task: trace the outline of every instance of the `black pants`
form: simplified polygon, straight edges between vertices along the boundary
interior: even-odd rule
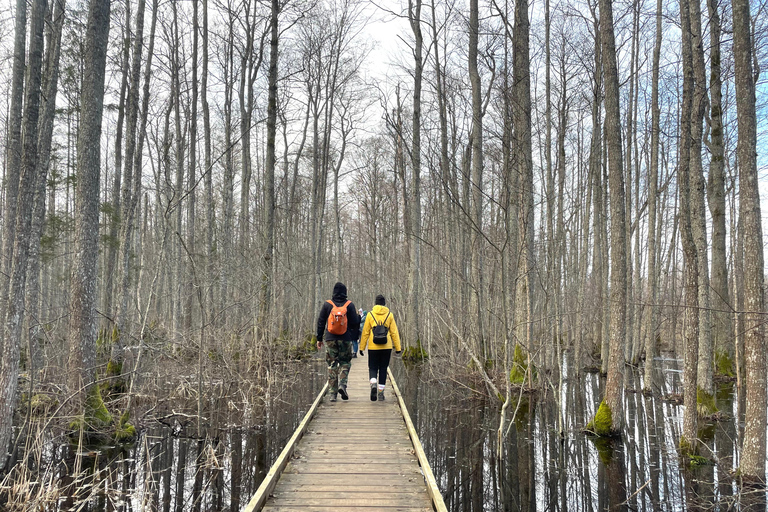
[[[377,378],[380,385],[386,385],[387,371],[391,357],[392,349],[380,349],[378,350],[369,350],[368,353],[369,378]]]

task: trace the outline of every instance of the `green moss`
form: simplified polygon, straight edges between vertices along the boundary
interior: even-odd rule
[[[610,437],[614,436],[612,417],[612,410],[603,399],[600,405],[593,420],[586,426],[586,430],[598,436],[605,437]]]
[[[310,339],[305,339],[297,344],[286,342],[285,347],[285,358],[292,360],[302,360],[308,358],[317,351],[316,344]]]
[[[716,374],[723,376],[731,377],[735,376],[733,357],[725,350],[717,350],[715,354],[715,370]]]
[[[407,347],[404,350],[402,356],[404,363],[409,364],[419,364],[429,357],[427,352],[422,346],[420,340],[417,340],[416,345]]]
[[[31,399],[30,404],[33,414],[39,415],[44,414],[46,410],[49,410],[58,405],[58,401],[50,396],[46,394],[34,394]]]
[[[716,405],[715,396],[697,387],[697,411],[699,416],[706,417],[715,414],[718,410]]]
[[[679,452],[681,458],[687,465],[689,460],[694,456],[698,456],[698,451],[696,442],[688,440],[685,436],[681,436],[678,446]]]
[[[112,423],[112,417],[104,404],[99,386],[95,385],[92,385],[86,399],[85,412],[85,417],[87,424],[97,427],[103,427]]]
[[[136,438],[136,429],[129,421],[129,414],[128,411],[122,414],[116,426],[114,436],[116,441],[120,443],[128,443],[133,442]]]
[[[121,374],[123,366],[122,364],[110,359],[107,364],[106,371],[106,376],[117,376]]]
[[[509,379],[510,377],[510,382],[516,385],[523,385],[527,379],[528,365],[527,355],[519,344],[515,346],[513,360],[513,366],[510,372]],[[537,375],[535,368],[531,368],[532,380],[535,380]]]

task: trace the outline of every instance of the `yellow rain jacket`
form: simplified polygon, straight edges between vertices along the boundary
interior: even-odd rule
[[[360,341],[360,345],[359,350],[364,351],[366,347],[370,350],[392,349],[394,344],[395,351],[401,351],[401,344],[398,330],[393,315],[390,314],[390,310],[385,306],[379,305],[375,305],[371,311],[367,314]],[[374,319],[376,323],[385,325],[388,329],[387,344],[377,344],[373,343],[373,335],[372,330],[375,324]]]

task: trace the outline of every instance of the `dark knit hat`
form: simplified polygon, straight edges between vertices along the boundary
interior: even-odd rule
[[[375,301],[375,305],[380,305],[384,306],[386,304],[385,297],[382,295],[380,294],[376,296]]]

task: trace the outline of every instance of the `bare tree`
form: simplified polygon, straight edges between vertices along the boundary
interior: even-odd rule
[[[422,110],[421,101],[423,66],[423,37],[421,27],[421,16],[422,0],[409,0],[408,9],[408,17],[414,37],[413,57],[414,61],[414,76],[411,162],[412,180],[410,189],[412,210],[410,214],[411,222],[411,253],[409,273],[410,287],[410,295],[409,299],[410,309],[409,327],[407,331],[411,340],[415,343],[421,342],[421,326],[420,303],[422,299],[421,294],[421,241],[422,237],[421,202],[421,154],[422,150],[421,139]]]
[[[656,33],[653,53],[652,76],[652,89],[651,108],[652,112],[651,131],[651,157],[648,175],[648,248],[647,256],[648,266],[647,292],[646,297],[649,304],[649,313],[646,317],[645,370],[644,387],[646,391],[654,391],[656,384],[654,370],[654,359],[656,351],[658,309],[657,302],[658,277],[656,268],[657,262],[657,250],[656,225],[658,186],[660,118],[659,95],[659,74],[662,34],[662,5],[661,0],[657,0],[655,20],[655,29]]]
[[[613,18],[612,0],[600,0],[600,33],[603,70],[605,89],[605,128],[609,178],[611,229],[610,342],[604,400],[594,422],[598,435],[620,435],[623,424],[623,380],[626,304],[626,275],[627,271],[626,256],[627,252],[626,241],[624,183],[620,121],[619,88]]]
[[[24,112],[22,122],[21,154],[16,213],[12,212],[15,218],[12,262],[10,268],[10,292],[2,336],[2,361],[0,368],[0,410],[3,414],[0,420],[0,448],[5,451],[11,435],[13,413],[18,383],[19,362],[26,303],[26,285],[32,230],[32,221],[34,198],[39,184],[38,149],[38,126],[41,95],[42,67],[44,44],[44,28],[47,0],[36,0],[32,5],[30,24],[30,44],[24,95]],[[0,460],[4,468],[6,462],[3,456]]]
[[[106,58],[110,20],[110,0],[92,0],[89,6],[85,40],[85,59],[83,72],[80,131],[78,138],[78,174],[75,225],[75,260],[72,278],[72,290],[70,304],[69,341],[69,390],[78,397],[75,403],[78,410],[83,411],[85,407],[85,397],[91,392],[98,393],[98,386],[94,383],[95,367],[96,320],[95,316],[99,220],[98,216],[100,177],[100,141],[102,120]]]
[[[760,203],[756,156],[756,147],[755,78],[752,59],[753,48],[751,38],[750,3],[746,0],[732,0],[733,18],[736,95],[738,118],[738,134],[737,155],[739,166],[739,217],[744,238],[744,259],[745,339],[746,403],[745,426],[740,469],[743,476],[763,481],[765,477],[766,435],[766,359],[763,321],[765,310],[763,290],[764,282],[764,261]]]
[[[715,370],[721,374],[732,374],[734,370],[733,345],[730,341],[732,337],[732,310],[728,277],[726,242],[727,236],[726,223],[724,131],[723,118],[720,40],[721,34],[721,25],[718,2],[714,0],[708,0],[710,35],[710,84],[709,140],[708,147],[711,153],[708,178],[707,195],[712,222],[712,267],[711,272],[713,341],[715,357]]]
[[[689,0],[680,0],[680,10],[682,37],[683,88],[680,129],[680,160],[678,178],[678,191],[680,198],[680,229],[685,263],[684,278],[684,353],[683,390],[685,407],[680,445],[681,452],[685,455],[697,453],[697,409],[696,383],[699,336],[699,311],[698,304],[699,272],[697,248],[694,237],[692,213],[691,155],[693,151],[693,123],[696,113],[693,106],[694,92],[694,69]]]

